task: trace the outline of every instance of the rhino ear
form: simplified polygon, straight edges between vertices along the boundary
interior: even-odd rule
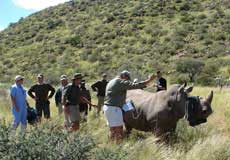
[[[211,92],[206,100],[207,100],[208,103],[211,104],[213,97],[213,91],[211,91]]]
[[[178,88],[178,92],[180,93],[184,92],[185,88],[187,84],[186,82]]]
[[[185,91],[187,94],[191,92],[192,92],[193,88],[193,84],[192,86],[189,86],[189,87],[185,89]]]
[[[185,81],[183,85],[185,89],[186,85],[187,87],[187,82]]]

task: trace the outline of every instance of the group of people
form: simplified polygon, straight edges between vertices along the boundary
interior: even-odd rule
[[[130,71],[123,70],[118,76],[108,82],[106,73],[102,75],[102,79],[94,83],[91,87],[93,91],[97,92],[98,101],[97,105],[92,105],[91,100],[90,91],[85,87],[85,82],[81,73],[76,73],[72,78],[72,83],[69,83],[66,75],[62,75],[60,78],[60,86],[57,90],[55,94],[55,90],[53,86],[47,83],[44,83],[44,76],[39,73],[37,77],[38,83],[29,88],[28,94],[31,98],[35,100],[35,106],[39,122],[43,114],[45,119],[50,119],[50,99],[55,95],[55,102],[58,109],[59,114],[64,114],[64,120],[65,118],[64,126],[69,132],[76,131],[80,128],[80,118],[86,121],[86,117],[91,107],[95,107],[97,110],[97,114],[99,115],[103,105],[103,111],[105,115],[110,131],[109,138],[113,141],[118,141],[122,139],[123,135],[123,123],[122,107],[126,102],[126,96],[127,90],[134,89],[142,89],[146,87],[150,82],[157,78],[157,82],[156,85],[157,91],[166,90],[167,88],[166,80],[162,77],[160,71],[158,71],[156,76],[152,75],[147,79],[141,82],[135,81],[131,81]],[[18,74],[15,78],[15,84],[12,85],[10,89],[10,93],[12,104],[12,112],[14,118],[12,128],[12,133],[15,134],[17,127],[21,122],[21,130],[23,135],[25,134],[27,123],[27,93],[23,85],[24,77]],[[83,112],[82,116],[79,112]]]

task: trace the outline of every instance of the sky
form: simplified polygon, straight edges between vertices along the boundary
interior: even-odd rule
[[[69,1],[70,0],[0,0],[0,31],[8,27],[9,24],[13,22],[17,22],[21,17],[25,17],[33,13],[41,10],[48,7],[52,6]]]

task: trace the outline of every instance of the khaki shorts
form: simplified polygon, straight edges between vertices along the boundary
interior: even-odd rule
[[[80,116],[79,105],[70,105],[68,106],[69,108],[69,112],[68,116],[71,124],[72,123],[73,123],[77,121],[80,121]]]
[[[100,96],[98,96],[98,105],[97,106],[101,109],[104,104],[104,97]]]

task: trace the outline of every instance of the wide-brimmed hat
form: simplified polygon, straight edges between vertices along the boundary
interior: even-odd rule
[[[75,73],[72,79],[73,80],[78,79],[82,79],[83,77],[81,73]]]
[[[62,81],[63,80],[67,80],[67,76],[65,75],[61,75],[60,80]]]
[[[24,79],[24,77],[20,75],[16,75],[15,77],[15,81],[18,81]]]

